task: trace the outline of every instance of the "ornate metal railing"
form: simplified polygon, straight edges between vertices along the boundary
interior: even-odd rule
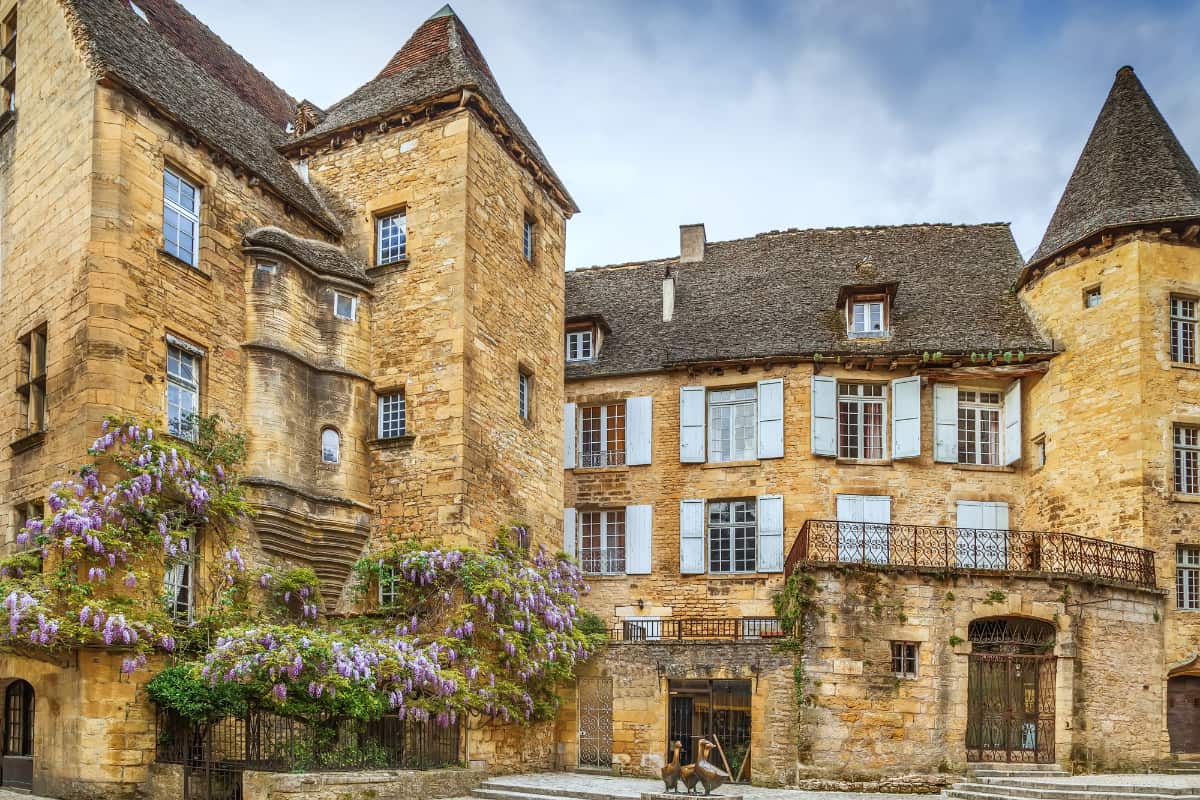
[[[772,639],[781,637],[783,632],[778,619],[771,617],[742,617],[738,618],[682,618],[648,619],[630,618],[610,629],[609,638],[614,641],[637,641],[642,642],[665,641],[730,641]]]
[[[623,466],[625,463],[625,451],[621,450],[580,452],[579,456],[579,466],[582,468],[599,468],[613,466]]]
[[[1150,550],[1067,533],[842,522],[825,520],[807,520],[797,535],[785,564],[785,574],[790,575],[801,562],[910,566],[955,569],[1006,571],[1028,571],[1117,580],[1148,587],[1155,586],[1154,552]]]

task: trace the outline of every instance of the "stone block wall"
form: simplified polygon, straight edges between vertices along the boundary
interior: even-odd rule
[[[405,770],[370,770],[358,772],[341,772],[294,774],[248,771],[243,774],[243,799],[248,800],[373,800],[384,797],[394,800],[432,800],[439,798],[464,796],[484,781],[485,774],[478,770],[462,769],[436,769],[427,771]],[[149,800],[175,800],[164,794]]]

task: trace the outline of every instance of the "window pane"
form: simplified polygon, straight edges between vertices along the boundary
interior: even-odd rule
[[[340,459],[340,436],[334,429],[325,429],[322,433],[321,437],[322,455],[322,461],[329,463],[338,463]]]
[[[405,435],[405,396],[401,393],[380,396],[378,403],[378,435],[380,439],[397,438]]]
[[[711,572],[753,572],[756,568],[756,507],[754,501],[710,502],[709,507],[709,568]]]
[[[405,212],[400,212],[377,219],[377,263],[381,265],[393,263],[404,258],[406,254],[406,216]]]

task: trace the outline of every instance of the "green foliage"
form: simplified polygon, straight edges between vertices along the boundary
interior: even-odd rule
[[[192,721],[201,723],[214,721],[223,717],[244,715],[247,710],[247,699],[243,687],[237,684],[222,684],[212,685],[197,678],[191,666],[180,664],[167,668],[153,677],[146,685],[147,695],[161,708],[171,710]]]
[[[957,646],[963,643],[964,640],[956,635],[951,635],[948,641],[951,646]]]
[[[1005,592],[998,590],[991,590],[987,597],[983,602],[984,604],[989,605],[1002,603],[1008,598]]]

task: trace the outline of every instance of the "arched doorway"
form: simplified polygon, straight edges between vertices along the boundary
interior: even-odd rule
[[[3,753],[0,759],[0,785],[26,789],[32,788],[35,696],[33,688],[27,681],[17,680],[9,684],[5,691],[3,722]]]
[[[1191,675],[1169,677],[1167,689],[1167,721],[1171,753],[1200,753],[1200,676]]]
[[[1049,622],[1016,617],[998,617],[977,620],[969,624],[969,638],[972,644],[968,677],[968,719],[966,740],[967,760],[975,762],[1022,762],[1055,763],[1055,681],[1056,659],[1054,655],[1055,629]]]

